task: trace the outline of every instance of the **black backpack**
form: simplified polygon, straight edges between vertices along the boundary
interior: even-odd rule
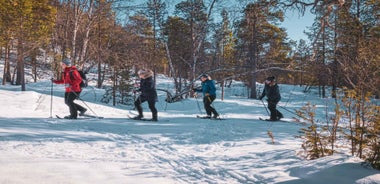
[[[80,87],[83,88],[87,87],[88,85],[87,77],[86,76],[87,72],[85,72],[82,70],[78,70],[79,73],[82,79],[82,82],[80,83]],[[70,76],[71,81],[72,80],[75,80],[73,74],[72,75],[73,70],[69,72]]]

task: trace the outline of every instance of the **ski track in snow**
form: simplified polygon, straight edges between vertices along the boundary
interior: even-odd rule
[[[276,142],[277,150],[271,152],[259,149],[272,143],[262,135],[255,135],[262,139],[244,139],[251,136],[249,129],[254,124],[256,129],[265,129],[268,125],[264,123],[252,123],[247,120],[237,126],[234,119],[223,121],[202,120],[190,125],[186,122],[190,121],[185,118],[182,124],[180,118],[177,124],[174,119],[163,123],[139,122],[121,118],[99,120],[95,119],[81,119],[76,121],[53,119],[42,119],[38,121],[26,118],[22,119],[14,119],[10,124],[8,119],[1,119],[0,123],[8,123],[1,131],[9,133],[0,144],[13,144],[0,147],[5,148],[12,148],[1,152],[18,152],[24,156],[32,158],[42,158],[70,160],[84,162],[117,162],[121,169],[125,170],[127,176],[139,175],[146,178],[168,177],[177,183],[270,183],[277,180],[268,176],[287,175],[282,168],[299,161],[293,150]],[[220,130],[231,130],[223,133],[227,141],[221,139]],[[278,163],[278,157],[288,157],[287,161]],[[179,128],[177,131],[176,126],[188,126],[189,128]],[[255,173],[268,173],[267,177]],[[233,140],[240,136],[243,140]],[[147,172],[153,169],[157,172]],[[181,132],[181,130],[188,130],[188,132]],[[192,144],[196,142],[201,144]]]
[[[220,121],[201,119],[195,119],[196,115],[204,115],[201,99],[188,99],[172,104],[164,104],[165,94],[159,93],[159,102],[156,106],[159,110],[159,122],[129,120],[126,115],[132,115],[131,107],[110,107],[97,102],[103,91],[88,88],[82,93],[83,100],[98,114],[105,119],[92,119],[86,118],[75,120],[48,118],[51,107],[50,101],[53,100],[53,115],[63,116],[68,114],[68,109],[63,100],[63,87],[54,87],[54,97],[50,97],[50,82],[32,83],[27,86],[35,91],[19,92],[15,86],[5,86],[6,90],[0,90],[0,104],[8,104],[0,107],[0,111],[4,112],[0,118],[0,183],[24,184],[35,183],[72,183],[88,184],[118,183],[139,184],[143,183],[166,184],[208,183],[213,184],[258,184],[277,183],[288,184],[311,183],[380,183],[380,172],[365,168],[360,164],[362,160],[340,154],[311,161],[306,160],[298,156],[301,151],[301,141],[295,137],[303,125],[292,122],[292,113],[279,109],[284,113],[286,122],[267,122],[258,120],[259,117],[268,117],[261,101],[253,100],[230,95],[224,101],[216,100],[213,104],[226,120]],[[291,96],[295,87],[282,85],[286,89],[282,90],[284,101],[279,104],[293,110],[301,107],[306,103],[306,99],[319,103],[317,117],[323,117],[327,99],[321,102],[318,98],[301,93],[294,93],[298,98]],[[244,93],[245,88],[238,89],[235,87],[225,94]],[[144,104],[145,118],[150,118],[149,108]],[[275,145],[268,135],[268,131],[273,133]],[[291,103],[285,102],[286,99],[292,99]]]

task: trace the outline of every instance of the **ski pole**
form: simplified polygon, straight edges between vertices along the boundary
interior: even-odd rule
[[[82,100],[78,94],[77,92],[76,94],[75,90],[74,92],[70,86],[71,91],[76,95],[79,100],[81,100],[83,104],[85,104],[85,105],[89,110],[90,108],[90,111],[96,115],[98,117],[100,117],[96,114],[98,113],[96,113],[91,109],[87,103],[84,102],[86,101]]]
[[[297,117],[301,117],[296,113],[294,112],[289,110],[286,108],[282,106],[278,106],[281,108],[293,114],[294,115],[299,116]]]
[[[272,131],[270,130],[272,125],[273,125],[273,122],[271,122],[268,124],[268,128],[267,133],[270,138],[271,138],[272,142],[272,144],[276,143],[274,141],[274,137]],[[261,101],[268,115],[270,116],[270,114],[267,108],[267,107],[262,99],[261,100]]]
[[[51,80],[51,96],[50,111],[50,118],[52,118],[52,113],[53,99],[53,77]]]
[[[261,98],[261,101],[268,115],[270,116],[270,114],[263,100]]]
[[[201,106],[200,108],[199,102],[197,97],[199,96],[197,95],[195,95],[196,103],[197,101],[197,106],[199,110],[200,113],[202,113]]]

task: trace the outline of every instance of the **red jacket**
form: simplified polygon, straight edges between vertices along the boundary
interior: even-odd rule
[[[53,82],[56,84],[65,84],[65,92],[81,92],[81,89],[80,84],[82,81],[82,79],[78,71],[75,66],[70,66],[72,67],[67,67],[65,68],[63,73],[62,74],[62,79],[60,80],[54,80]],[[70,74],[71,72],[71,76]]]

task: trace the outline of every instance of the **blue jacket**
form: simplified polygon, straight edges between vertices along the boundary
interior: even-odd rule
[[[205,80],[205,81],[201,83],[202,87],[201,89],[197,89],[194,91],[201,92],[202,92],[205,97],[206,93],[207,93],[211,96],[216,96],[216,89],[214,80]]]

